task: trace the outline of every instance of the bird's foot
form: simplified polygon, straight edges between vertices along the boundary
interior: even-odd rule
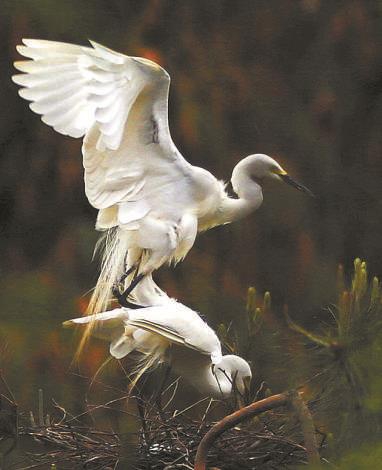
[[[146,308],[146,306],[141,305],[131,302],[122,294],[118,291],[117,292],[113,291],[113,294],[114,296],[117,300],[121,307],[127,308],[130,309],[137,309]]]
[[[136,286],[143,278],[144,274],[140,274],[135,277],[127,288],[121,293],[121,286],[123,289],[123,282],[126,278],[136,267],[133,267],[121,277],[119,281],[112,286],[112,291],[113,295],[121,306],[127,308],[136,309],[145,307],[134,303],[133,303],[128,300],[129,295]]]
[[[145,276],[145,274],[141,273],[134,277],[129,286],[125,289],[121,295],[126,298],[130,295],[133,290]]]
[[[124,291],[124,282],[129,275],[136,269],[136,265],[134,265],[127,269],[127,265],[125,263],[125,268],[126,270],[123,275],[118,279],[118,281],[113,284],[112,288],[112,292],[113,296],[117,299],[120,305],[127,308],[128,306],[127,296],[126,296],[122,293],[120,293]]]
[[[116,299],[122,308],[123,307],[128,308],[130,307],[130,303],[123,295],[120,291],[118,286],[115,284],[114,286],[113,284],[112,291],[113,295]]]

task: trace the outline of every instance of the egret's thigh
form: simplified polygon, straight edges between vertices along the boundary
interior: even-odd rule
[[[142,248],[160,252],[164,254],[172,252],[176,247],[177,242],[176,227],[173,223],[161,220],[154,217],[145,217],[140,223],[140,227],[137,233],[137,243]]]

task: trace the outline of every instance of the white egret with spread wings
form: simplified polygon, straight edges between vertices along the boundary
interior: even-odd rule
[[[217,398],[227,398],[235,387],[242,396],[247,391],[252,374],[249,364],[239,356],[233,355],[222,355],[221,344],[215,333],[200,317],[197,313],[184,305],[168,297],[162,292],[158,305],[151,306],[134,309],[124,307],[104,312],[73,319],[64,323],[65,326],[87,325],[92,324],[92,335],[99,338],[110,341],[110,354],[117,359],[121,359],[134,351],[144,354],[145,360],[138,362],[139,366],[136,372],[138,377],[148,369],[157,365],[162,362],[166,362],[170,364],[173,371],[193,385],[202,394]]]
[[[51,41],[23,39],[24,45],[17,47],[18,53],[32,60],[15,62],[15,67],[23,73],[14,76],[12,80],[23,87],[19,92],[20,96],[31,101],[30,108],[42,116],[42,120],[60,133],[74,137],[84,137],[82,150],[85,173],[85,191],[90,204],[99,210],[96,225],[97,230],[107,230],[102,269],[93,295],[92,312],[105,310],[113,291],[121,304],[127,306],[127,296],[142,278],[165,263],[183,259],[193,245],[198,232],[242,218],[259,207],[263,199],[261,183],[267,177],[288,183],[300,190],[310,192],[305,187],[295,182],[275,160],[263,154],[250,155],[239,162],[233,170],[231,182],[237,198],[230,197],[225,189],[225,185],[204,169],[193,166],[184,159],[172,141],[168,124],[168,97],[170,77],[162,67],[147,59],[123,55],[93,42],[87,47]],[[122,293],[113,288],[126,272]]]

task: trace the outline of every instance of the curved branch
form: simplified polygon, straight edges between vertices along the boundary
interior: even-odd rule
[[[287,393],[281,393],[253,403],[225,417],[217,423],[205,434],[198,447],[195,461],[194,470],[205,470],[208,451],[213,443],[222,433],[238,424],[244,420],[259,414],[265,411],[288,404],[290,399]]]
[[[197,453],[195,459],[194,470],[206,470],[206,463],[209,449],[217,438],[226,431],[243,421],[266,411],[282,406],[291,405],[296,413],[302,427],[303,436],[309,463],[315,463],[319,462],[319,458],[313,422],[309,410],[299,396],[295,391],[292,391],[271,396],[262,400],[253,403],[225,417],[214,425],[205,435],[198,446]]]

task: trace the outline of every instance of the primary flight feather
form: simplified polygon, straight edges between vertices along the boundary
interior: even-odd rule
[[[147,59],[123,55],[91,41],[92,48],[51,41],[24,39],[23,45],[17,47],[18,53],[32,60],[15,62],[15,67],[23,73],[14,76],[12,80],[23,87],[18,94],[31,102],[30,108],[42,116],[42,120],[60,133],[74,137],[84,137],[82,149],[86,195],[91,205],[99,210],[96,225],[97,230],[107,230],[102,269],[93,297],[92,311],[100,311],[105,309],[113,291],[122,304],[127,305],[125,299],[138,282],[166,262],[182,260],[193,245],[198,232],[239,219],[258,208],[262,201],[261,181],[265,178],[284,180],[298,189],[309,192],[305,187],[293,181],[275,160],[263,154],[250,155],[237,164],[232,173],[232,186],[239,198],[231,198],[225,190],[224,184],[207,171],[189,164],[182,156],[172,141],[168,124],[168,96],[170,77],[162,67]],[[125,284],[129,286],[121,295],[113,287],[126,272]]]

